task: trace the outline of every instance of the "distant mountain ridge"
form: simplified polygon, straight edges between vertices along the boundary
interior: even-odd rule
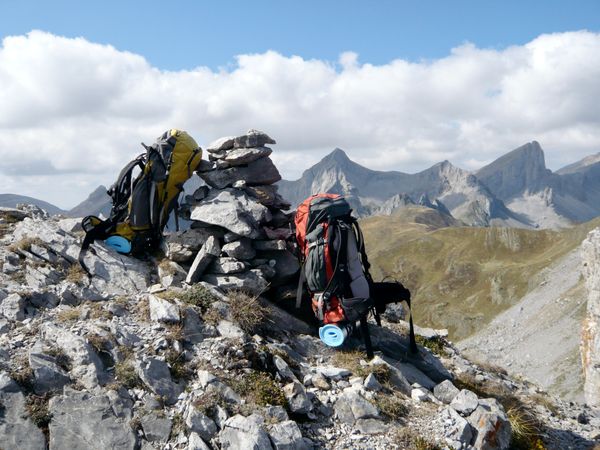
[[[8,194],[0,194],[0,207],[7,207],[14,208],[18,204],[32,204],[37,206],[43,209],[52,215],[61,214],[67,214],[67,211],[63,210],[60,208],[48,202],[31,197],[22,195],[14,194],[6,193]]]
[[[375,171],[364,167],[350,160],[343,150],[337,148],[318,163],[305,171],[299,180],[279,182],[280,193],[294,205],[316,192],[330,192],[346,195],[359,216],[388,215],[409,204],[419,204],[447,211],[455,218],[470,226],[505,226],[527,228],[559,228],[590,220],[600,215],[600,154],[589,156],[554,173],[546,167],[544,153],[539,143],[532,141],[504,155],[475,172],[469,172],[452,165],[449,161],[444,161],[416,174],[409,174],[396,171]],[[427,205],[419,201],[423,198],[430,199]]]

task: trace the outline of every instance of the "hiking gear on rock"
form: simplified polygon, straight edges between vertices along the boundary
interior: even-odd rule
[[[315,315],[325,326],[320,329],[320,336],[325,343],[332,342],[340,346],[346,336],[351,334],[358,320],[369,358],[373,356],[367,322],[368,313],[372,312],[380,326],[380,313],[384,311],[387,299],[381,296],[374,297],[371,291],[374,284],[369,272],[370,265],[366,254],[363,236],[357,221],[351,214],[352,210],[344,198],[335,194],[318,194],[308,198],[298,206],[295,217],[296,238],[300,251],[302,266],[297,294],[297,307],[299,307],[302,296],[302,289],[305,282],[312,299],[312,308]],[[416,346],[411,324],[411,350],[416,352]],[[410,300],[409,293],[408,297],[393,301]],[[378,293],[385,294],[385,289],[378,289]],[[340,329],[331,328],[326,325],[335,325]]]
[[[79,257],[79,262],[89,275],[90,273],[84,263],[84,256],[90,245],[96,240],[102,240],[121,253],[129,253],[137,255],[157,245],[162,237],[162,232],[172,211],[178,207],[178,199],[184,184],[191,176],[201,162],[202,150],[187,132],[175,129],[164,132],[150,147],[142,144],[147,151],[130,162],[122,169],[116,181],[108,191],[113,201],[111,212],[107,221],[94,216],[88,216],[83,219],[82,226],[86,234]],[[133,173],[137,167],[141,172],[134,178]],[[110,240],[114,235],[122,239]]]

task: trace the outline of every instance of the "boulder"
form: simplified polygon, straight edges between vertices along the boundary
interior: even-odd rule
[[[186,283],[191,284],[197,282],[208,267],[220,253],[220,245],[218,240],[214,236],[210,236],[198,252],[190,269],[186,278]]]
[[[234,290],[242,290],[254,295],[259,295],[265,291],[268,286],[268,283],[259,270],[254,269],[244,273],[229,275],[222,275],[208,274],[203,277],[203,281],[213,285],[225,291]]]
[[[239,148],[228,151],[222,159],[222,161],[226,162],[231,166],[237,166],[241,165],[248,164],[261,158],[269,156],[272,152],[272,149],[268,147],[256,147],[254,148]]]
[[[40,331],[43,340],[62,349],[69,358],[72,366],[70,373],[73,378],[89,389],[91,389],[106,382],[107,377],[100,359],[86,339],[69,331],[60,328],[49,322],[41,324]]]
[[[267,144],[276,144],[276,141],[269,136],[265,133],[261,131],[253,129],[249,129],[245,135],[234,137],[233,148],[240,148],[261,147]]]
[[[208,268],[206,272],[216,274],[233,274],[243,272],[248,269],[247,263],[231,257],[222,257],[214,260],[212,264]]]
[[[305,389],[303,385],[297,381],[288,384],[284,386],[283,391],[288,403],[290,411],[295,414],[308,414],[313,408],[312,403],[308,397]]]
[[[434,396],[439,400],[446,404],[450,404],[459,393],[461,391],[455,387],[453,383],[449,380],[444,380],[444,381],[436,385],[433,390]]]
[[[178,395],[182,392],[180,386],[173,382],[171,376],[167,363],[161,360],[154,358],[148,358],[136,362],[136,370],[139,377],[150,390],[157,395],[164,398],[166,404],[171,405],[176,403]]]
[[[154,295],[148,294],[150,315],[151,320],[158,322],[173,323],[178,323],[180,319],[180,312],[178,306],[168,301]]]
[[[16,382],[5,372],[0,372],[0,403],[1,407],[0,420],[0,448],[5,449],[34,450],[44,450],[46,447],[46,440],[43,433],[33,422],[28,416],[25,405],[25,398]]]
[[[56,358],[33,349],[29,354],[29,364],[33,372],[34,378],[34,390],[37,394],[41,394],[52,391],[60,391],[64,386],[70,382],[70,378],[66,372],[56,364]]]
[[[458,412],[464,415],[468,415],[475,410],[478,406],[479,400],[476,394],[471,391],[466,389],[462,389],[454,398],[449,405]]]
[[[92,448],[103,449],[136,449],[136,437],[129,423],[131,419],[131,407],[130,402],[114,396],[69,390],[65,390],[64,394],[53,397],[48,405],[53,418],[49,424],[50,450],[87,450]]]
[[[234,189],[226,189],[221,191],[217,190],[212,191],[204,201],[192,208],[191,219],[200,221],[206,223],[218,225],[241,236],[247,237],[255,239],[261,237],[261,224],[268,222],[271,217],[269,210],[264,206],[247,196],[244,192]]]
[[[278,170],[269,157],[264,157],[244,166],[237,166],[225,169],[199,173],[199,176],[210,186],[214,188],[221,189],[234,185],[238,181],[244,181],[246,186],[261,185],[269,185],[281,180],[281,176]]]
[[[213,233],[206,229],[188,229],[188,230],[171,233],[167,235],[164,239],[163,245],[165,249],[166,256],[172,261],[179,262],[186,262],[190,261],[202,246]]]
[[[0,302],[0,314],[6,318],[12,321],[21,321],[25,319],[25,301],[18,293],[14,293],[7,296],[2,300]]]
[[[230,418],[225,422],[223,430],[219,434],[219,440],[223,450],[231,449],[234,450],[240,449],[249,450],[268,450],[273,449],[269,436],[264,428],[264,419],[256,413],[246,417],[238,414]]]
[[[503,408],[497,400],[493,399],[484,399],[479,401],[479,404],[473,413],[469,416],[467,420],[474,430],[474,439],[471,443],[476,450],[505,450],[509,448],[511,439],[511,426],[508,418]]]
[[[379,418],[379,412],[377,408],[355,391],[348,389],[343,392],[343,393],[337,400],[334,406],[335,413],[338,419],[347,424],[353,426],[357,420]]]
[[[310,447],[306,444],[297,423],[291,420],[286,420],[286,421],[275,424],[270,427],[269,434],[275,450],[309,450]]]
[[[256,251],[254,249],[252,245],[252,241],[247,238],[242,238],[242,239],[231,242],[224,245],[222,249],[223,253],[224,253],[230,257],[245,261],[253,259],[256,255]]]

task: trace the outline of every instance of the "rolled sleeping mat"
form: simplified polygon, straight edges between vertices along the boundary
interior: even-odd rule
[[[338,347],[342,345],[347,337],[350,333],[351,327],[350,325],[344,325],[328,324],[319,328],[319,336],[323,343],[331,347]]]
[[[125,254],[129,254],[132,248],[131,243],[129,240],[121,236],[114,235],[107,238],[104,242],[107,246],[113,249],[119,253]]]

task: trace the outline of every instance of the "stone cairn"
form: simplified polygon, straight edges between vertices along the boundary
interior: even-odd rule
[[[192,195],[187,195],[182,210],[184,217],[192,221],[191,228],[185,231],[173,233],[165,239],[165,252],[169,262],[158,267],[161,283],[166,287],[184,281],[188,284],[205,282],[225,290],[239,289],[257,295],[274,288],[281,289],[288,283],[293,281],[299,270],[297,259],[291,251],[289,241],[292,235],[290,224],[293,215],[283,212],[291,207],[278,193],[275,183],[282,178],[270,157],[272,150],[268,145],[277,143],[265,133],[250,129],[244,136],[219,138],[207,147],[208,161],[203,160],[197,172],[202,184]]]

